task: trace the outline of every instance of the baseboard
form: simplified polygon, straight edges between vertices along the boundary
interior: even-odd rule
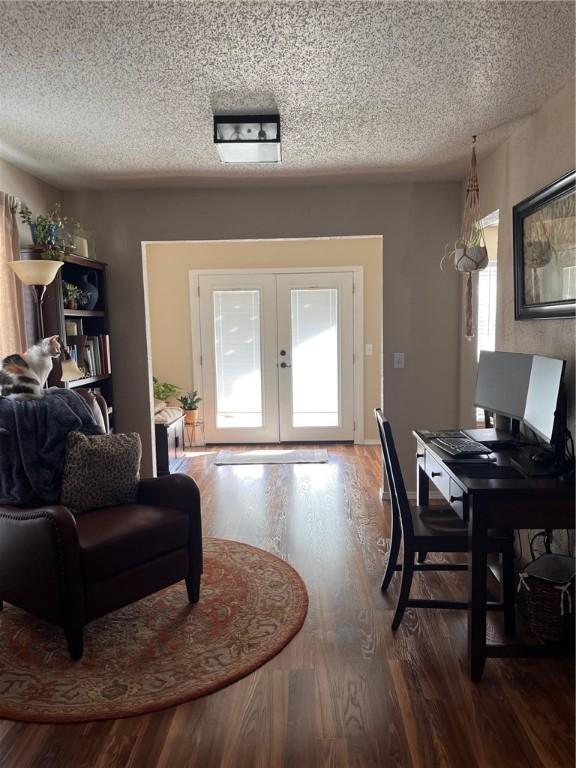
[[[380,441],[377,439],[365,439],[363,440],[359,440],[355,441],[354,445],[373,445],[375,446],[380,444]]]

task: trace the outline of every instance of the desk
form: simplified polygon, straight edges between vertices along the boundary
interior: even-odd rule
[[[489,644],[486,640],[487,559],[486,537],[488,529],[574,528],[574,481],[568,482],[553,478],[533,478],[515,477],[509,461],[519,449],[494,449],[497,460],[494,472],[498,477],[479,476],[474,467],[456,463],[454,458],[433,444],[421,432],[413,431],[417,444],[417,503],[425,506],[429,501],[429,480],[433,482],[457,514],[468,524],[470,544],[468,615],[468,647],[470,676],[472,680],[481,680],[486,658],[495,657],[551,656],[549,647],[541,645]]]

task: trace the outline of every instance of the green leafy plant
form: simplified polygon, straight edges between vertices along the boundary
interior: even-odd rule
[[[89,297],[88,293],[72,283],[67,282],[63,282],[63,293],[65,302],[74,301],[78,302],[79,305],[82,306],[88,303],[90,297]]]
[[[60,204],[56,204],[48,214],[39,214],[34,218],[31,211],[25,204],[20,204],[19,213],[21,221],[29,225],[34,245],[42,248],[42,258],[52,260],[65,260],[75,250],[74,237],[81,229],[80,224],[69,218],[62,216]]]
[[[197,410],[199,403],[202,399],[198,395],[197,389],[189,392],[183,393],[178,399],[184,410]]]
[[[154,398],[159,400],[166,401],[171,397],[174,397],[181,391],[179,387],[173,384],[166,382],[161,382],[155,377],[153,377],[153,388]]]

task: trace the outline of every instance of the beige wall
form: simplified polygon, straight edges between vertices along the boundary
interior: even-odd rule
[[[381,406],[382,320],[382,237],[373,238],[347,238],[188,243],[159,243],[146,245],[149,306],[150,334],[154,375],[186,389],[196,386],[192,377],[192,340],[190,322],[189,271],[195,269],[290,268],[359,266],[364,269],[364,343],[373,345],[373,356],[364,356],[364,371],[365,439],[377,439],[373,408]],[[174,356],[174,348],[179,349],[179,354]]]
[[[138,430],[142,435],[144,448],[143,473],[152,472],[152,435],[149,386],[150,352],[146,341],[142,241],[227,240],[383,235],[383,342],[384,406],[394,426],[409,489],[414,487],[414,443],[410,433],[415,426],[455,426],[458,415],[458,305],[457,276],[451,272],[442,273],[437,267],[445,245],[458,229],[461,187],[455,183],[334,185],[314,187],[92,191],[65,194],[65,209],[96,234],[98,254],[110,264],[109,286],[116,413],[119,430]],[[393,351],[406,352],[406,369],[397,371],[392,367]],[[379,313],[379,308],[368,306],[366,311]],[[181,349],[173,347],[173,355],[181,354]]]
[[[479,164],[480,199],[483,217],[498,208],[501,216],[498,231],[498,292],[496,338],[496,348],[503,351],[535,353],[559,357],[568,360],[567,377],[569,397],[569,422],[574,426],[574,399],[575,331],[573,319],[551,320],[514,320],[514,297],[512,211],[513,206],[566,173],[575,168],[575,108],[574,83],[570,83],[532,115],[526,118],[506,142]],[[473,397],[473,391],[467,397]]]

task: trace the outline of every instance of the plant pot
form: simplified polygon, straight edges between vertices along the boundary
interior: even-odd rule
[[[38,243],[37,237],[38,235],[38,229],[36,223],[31,223],[30,228],[33,241],[35,245],[53,245],[56,243],[57,235],[57,224],[50,225],[48,229],[48,235],[44,243]]]
[[[78,308],[78,304],[77,300],[73,299],[68,299],[66,302],[66,308],[70,310],[77,310]]]
[[[185,424],[189,425],[193,425],[197,423],[198,419],[198,408],[193,410],[185,410],[184,414],[185,418]]]
[[[469,246],[464,248],[459,247],[454,250],[454,263],[456,270],[464,272],[471,272],[483,269],[488,265],[488,256],[486,246]]]

